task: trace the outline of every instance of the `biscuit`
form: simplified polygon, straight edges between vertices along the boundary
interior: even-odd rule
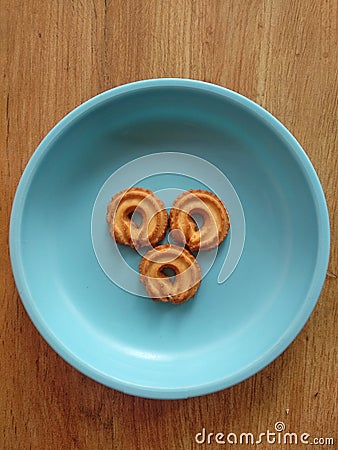
[[[191,251],[204,250],[209,250],[218,246],[225,238],[228,233],[230,225],[228,213],[222,201],[216,195],[211,192],[203,190],[190,190],[183,193],[175,199],[170,214],[170,228],[172,237],[175,242],[182,243],[185,238],[184,244],[188,246]],[[194,213],[199,215],[203,218],[203,223],[199,229],[193,218]]]
[[[164,238],[168,224],[168,215],[165,209],[164,203],[150,190],[135,187],[128,189],[122,191],[113,196],[107,208],[106,220],[109,226],[109,231],[112,238],[119,244],[129,246],[135,249],[150,246],[154,246]],[[133,213],[138,213],[143,221],[138,225],[133,219]]]
[[[143,257],[139,266],[140,276],[140,281],[144,284],[149,297],[155,301],[168,302],[175,304],[180,304],[188,300],[195,295],[199,287],[202,276],[200,267],[197,261],[191,253],[185,248],[170,244],[164,244],[156,247],[148,251]],[[169,276],[165,274],[165,269],[171,269],[175,274],[172,280]]]

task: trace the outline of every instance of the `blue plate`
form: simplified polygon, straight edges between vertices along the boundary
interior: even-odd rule
[[[292,135],[269,113],[245,97],[221,87],[197,81],[180,79],[155,79],[128,84],[103,93],[81,105],[59,122],[37,148],[26,168],[19,184],[13,205],[10,228],[10,250],[14,277],[25,308],[42,336],[64,359],[86,375],[110,387],[139,396],[157,398],[183,398],[205,394],[226,388],[251,376],[276,358],[291,342],[304,325],[315,305],[321,290],[327,269],[329,250],[329,222],[325,200],[319,180],[307,156]],[[169,209],[174,193],[191,188],[209,188],[220,194],[230,213],[231,233],[210,260],[205,252],[202,258],[204,277],[196,296],[182,306],[156,303],[147,298],[136,276],[141,255],[127,248],[114,248],[103,217],[107,201],[120,187],[139,185],[161,193]]]

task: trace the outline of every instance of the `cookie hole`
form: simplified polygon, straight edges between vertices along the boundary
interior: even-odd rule
[[[163,274],[170,279],[170,280],[173,284],[176,274],[176,272],[172,267],[168,266],[161,269],[162,274]]]
[[[190,216],[195,223],[195,230],[198,231],[202,227],[204,223],[204,219],[202,215],[198,213],[191,213]]]
[[[139,212],[135,211],[129,213],[128,218],[133,221],[138,228],[141,226],[142,220],[142,216]]]

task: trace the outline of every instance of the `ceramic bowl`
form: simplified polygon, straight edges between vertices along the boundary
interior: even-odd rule
[[[329,221],[324,195],[316,173],[304,151],[286,128],[267,111],[243,96],[219,86],[187,79],[154,79],[127,84],[102,93],[79,106],[59,122],[44,139],[33,154],[21,178],[13,205],[10,227],[10,249],[13,272],[21,299],[34,324],[51,347],[69,363],[87,376],[115,389],[138,396],[169,399],[190,397],[214,392],[231,386],[258,372],[283,352],[301,330],[317,302],[326,274],[329,251]],[[231,232],[210,261],[205,253],[201,264],[206,264],[201,285],[195,297],[181,305],[157,303],[148,298],[137,278],[137,269],[141,256],[129,247],[114,249],[105,220],[106,203],[117,190],[133,185],[149,188],[161,195],[169,208],[175,194],[187,189],[206,188],[218,193],[229,209]]]

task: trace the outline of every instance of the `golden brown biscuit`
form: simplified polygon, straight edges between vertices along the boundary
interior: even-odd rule
[[[110,234],[117,243],[129,246],[136,249],[143,247],[155,245],[164,238],[168,224],[168,215],[165,209],[164,203],[150,190],[136,187],[124,190],[114,195],[107,208],[107,213],[106,217],[109,227]],[[132,217],[134,213],[140,214],[142,221],[140,225],[136,224]]]
[[[147,252],[144,256],[139,266],[141,282],[145,285],[146,290],[148,294],[154,301],[169,302],[175,304],[183,303],[195,295],[199,287],[201,279],[201,272],[199,264],[192,254],[185,248],[170,244],[164,244],[156,247]],[[164,273],[165,269],[172,269],[175,274],[173,281]]]
[[[191,251],[204,250],[208,250],[218,246],[225,238],[228,233],[230,225],[228,213],[222,201],[214,194],[208,191],[200,190],[190,190],[183,193],[175,199],[170,214],[170,228],[173,239],[177,242],[182,242],[185,238],[185,243]],[[197,214],[203,217],[203,224],[199,230],[192,216],[193,214]]]

